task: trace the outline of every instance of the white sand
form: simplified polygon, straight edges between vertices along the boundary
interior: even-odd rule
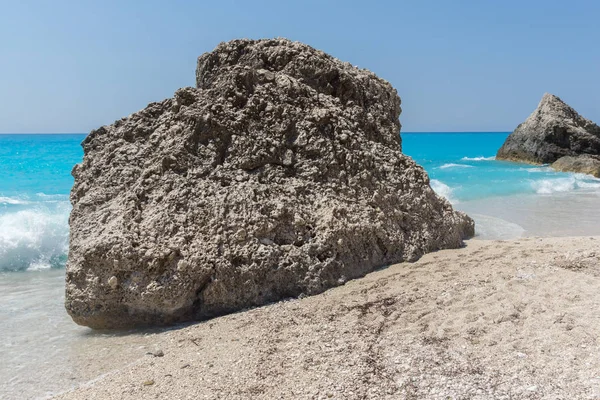
[[[453,399],[600,399],[600,238],[531,238],[514,241],[470,241],[465,249],[441,251],[424,256],[419,262],[395,265],[314,297],[284,302],[219,318],[155,336],[155,348],[164,351],[164,357],[146,356],[124,369],[104,376],[89,384],[57,397],[61,399]]]

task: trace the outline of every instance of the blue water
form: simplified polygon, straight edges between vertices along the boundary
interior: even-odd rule
[[[86,135],[43,135],[0,135],[0,270],[14,270],[60,268],[65,264],[68,245],[68,217],[70,209],[69,192],[73,182],[70,172],[74,164],[80,162],[83,154],[80,143]]]
[[[445,196],[455,204],[466,201],[483,199],[498,196],[507,196],[521,194],[537,194],[544,195],[563,192],[595,192],[600,190],[600,181],[590,176],[557,172],[546,166],[536,166],[505,161],[496,161],[494,155],[510,133],[403,133],[403,152],[412,157],[425,168],[431,179],[431,185],[438,193]]]

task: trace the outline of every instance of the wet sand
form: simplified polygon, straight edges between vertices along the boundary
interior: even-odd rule
[[[88,381],[100,375],[125,366],[153,350],[152,343],[158,339],[152,337],[158,331],[98,332],[76,325],[67,314],[64,307],[64,270],[53,270],[2,273],[0,277],[0,399],[26,399],[43,398]]]
[[[548,194],[524,194],[509,196],[495,197],[461,202],[453,206],[457,209],[463,211],[474,218],[476,222],[476,232],[478,239],[512,239],[522,237],[551,237],[588,236],[600,235],[600,215],[597,211],[600,198],[599,194],[595,192],[584,193],[564,192]]]

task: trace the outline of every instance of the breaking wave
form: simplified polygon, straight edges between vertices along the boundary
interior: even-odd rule
[[[459,202],[453,196],[453,189],[444,183],[436,179],[431,179],[430,184],[431,188],[440,196],[446,198],[450,203],[455,204]]]
[[[464,157],[460,159],[463,161],[489,161],[494,160],[497,158],[494,156],[486,157],[480,156],[478,157]]]
[[[596,179],[586,175],[580,174],[573,174],[567,177],[554,178],[537,180],[530,183],[534,191],[539,194],[546,194],[570,192],[577,190],[581,190],[594,191],[594,189],[600,189],[600,179]]]
[[[8,197],[4,196],[0,196],[0,205],[18,205],[27,204],[30,203],[26,200],[18,198]]]
[[[525,167],[519,168],[520,171],[524,171],[532,173],[538,173],[554,172],[556,171],[547,166],[544,166],[540,167]]]
[[[0,214],[0,271],[32,270],[64,267],[68,248],[68,219],[70,208],[69,202],[63,202],[50,204],[39,203],[34,206]]]
[[[438,168],[440,168],[440,169],[459,168],[473,168],[473,166],[465,164],[447,163],[449,164],[444,164]]]

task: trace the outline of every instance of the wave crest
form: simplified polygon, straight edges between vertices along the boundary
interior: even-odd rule
[[[34,208],[30,208],[0,215],[0,271],[11,271],[33,269],[43,269],[64,266],[68,249],[68,217],[70,208],[68,202],[63,202],[53,207],[39,205]]]
[[[494,156],[487,157],[479,156],[477,157],[462,157],[461,160],[464,161],[489,161],[494,160],[497,158]]]
[[[18,205],[28,204],[30,203],[26,200],[25,200],[18,198],[2,196],[0,196],[0,205]]]
[[[452,204],[456,204],[459,202],[453,196],[453,189],[449,186],[442,182],[436,179],[431,179],[430,184],[431,188],[440,196],[446,199]]]
[[[444,164],[438,168],[440,168],[440,169],[459,168],[472,168],[475,166],[465,164],[447,163],[449,164]]]
[[[561,193],[584,189],[585,190],[589,190],[600,189],[600,179],[593,178],[587,175],[581,174],[572,174],[571,176],[562,178],[552,178],[533,181],[530,184],[537,194],[544,194]]]

